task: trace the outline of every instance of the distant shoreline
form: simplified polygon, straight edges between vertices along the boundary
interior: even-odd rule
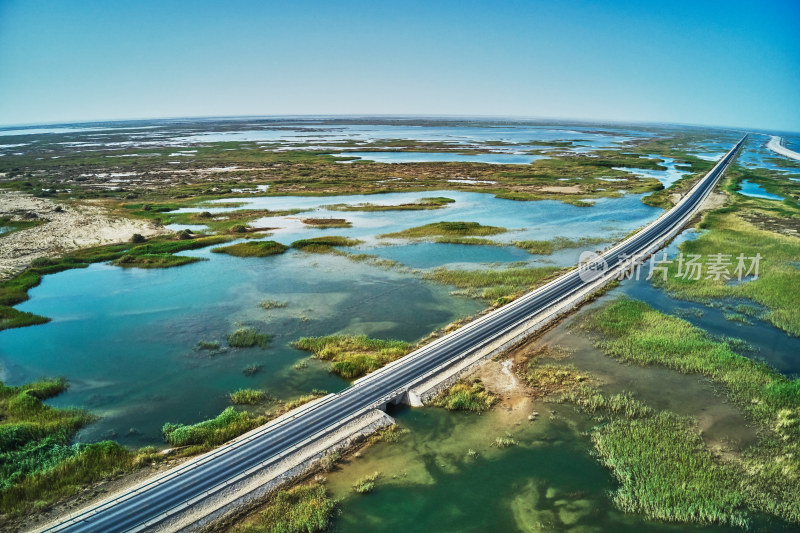
[[[800,161],[800,153],[795,152],[787,148],[781,144],[782,138],[778,136],[771,136],[771,140],[767,143],[767,148],[779,155],[792,159]]]

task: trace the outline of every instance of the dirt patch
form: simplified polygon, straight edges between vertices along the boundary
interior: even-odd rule
[[[583,192],[582,188],[578,185],[572,185],[570,186],[546,186],[537,188],[537,191],[542,192],[552,193],[559,194],[580,194]]]
[[[0,236],[0,279],[9,278],[27,268],[34,259],[41,257],[56,258],[76,249],[129,241],[135,232],[147,237],[171,232],[148,221],[135,220],[114,215],[104,207],[77,203],[57,203],[49,199],[39,198],[16,191],[0,191],[0,216],[18,220],[41,221],[40,225]]]
[[[772,217],[760,212],[743,212],[739,214],[742,219],[752,224],[760,229],[784,235],[798,237],[800,236],[800,222],[798,219],[786,218]]]

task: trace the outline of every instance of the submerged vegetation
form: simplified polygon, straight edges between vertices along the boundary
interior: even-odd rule
[[[315,358],[327,361],[333,361],[330,371],[346,379],[354,379],[365,375],[407,354],[412,348],[411,344],[403,341],[372,339],[364,335],[357,336],[345,335],[332,335],[320,337],[307,337],[299,339],[291,344],[295,347],[313,353]]]
[[[441,407],[451,410],[462,410],[480,413],[489,410],[498,400],[497,396],[486,390],[482,383],[477,380],[471,383],[461,381],[442,392],[431,401],[430,405]]]
[[[265,349],[272,337],[271,335],[260,333],[252,327],[242,327],[227,336],[228,344],[232,347],[244,348],[258,346]]]
[[[508,231],[506,228],[491,226],[486,226],[476,222],[437,222],[417,227],[411,228],[396,232],[379,235],[380,238],[419,239],[431,237],[450,237],[483,236],[494,235]]]
[[[376,471],[359,479],[353,483],[352,487],[354,492],[358,494],[365,494],[369,493],[373,491],[375,487],[375,483],[380,476],[380,472]]]
[[[251,241],[231,245],[223,247],[214,248],[210,251],[217,253],[223,253],[238,257],[264,257],[272,255],[280,254],[286,251],[288,247],[275,241]]]
[[[232,533],[321,533],[328,530],[337,513],[337,502],[329,496],[324,485],[314,483],[277,491],[270,499],[266,506],[256,514],[237,525],[232,529]]]

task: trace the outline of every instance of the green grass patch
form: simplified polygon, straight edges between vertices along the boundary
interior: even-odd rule
[[[501,305],[510,301],[515,297],[541,284],[552,277],[562,269],[555,267],[534,267],[526,268],[495,270],[455,270],[440,268],[423,274],[424,278],[440,283],[452,285],[460,288],[469,290],[471,296],[480,297],[497,305]]]
[[[499,246],[504,246],[504,244],[488,239],[473,237],[436,237],[433,242],[440,243],[451,244],[474,245]]]
[[[247,242],[239,243],[223,247],[213,248],[211,251],[215,253],[223,253],[238,257],[262,257],[284,253],[289,247],[275,241],[253,241]]]
[[[345,228],[352,227],[352,223],[345,219],[337,218],[304,218],[300,221],[304,224],[320,228]]]
[[[462,381],[455,384],[438,395],[431,403],[431,405],[445,408],[451,410],[458,410],[475,412],[479,413],[489,410],[499,399],[490,392],[486,390],[482,383],[476,381],[472,383],[467,383]]]
[[[403,230],[398,232],[379,235],[380,238],[393,238],[416,239],[441,236],[442,237],[483,236],[493,235],[506,232],[506,228],[491,226],[485,226],[475,222],[438,222]]]
[[[431,198],[422,198],[416,202],[390,205],[381,205],[369,203],[354,204],[350,205],[346,204],[334,204],[325,206],[328,210],[345,211],[367,212],[390,211],[398,211],[421,210],[439,209],[445,207],[456,200],[444,197],[433,197]]]
[[[167,442],[173,447],[196,446],[196,451],[207,449],[220,445],[267,422],[269,418],[265,416],[256,416],[244,411],[238,411],[233,407],[228,407],[215,418],[190,425],[167,423],[162,427],[162,432]]]
[[[609,238],[595,238],[585,237],[577,239],[571,239],[564,237],[556,237],[547,241],[532,240],[522,241],[514,241],[513,244],[519,248],[527,250],[529,253],[539,255],[549,255],[556,251],[571,248],[589,247],[605,242],[609,242]]]
[[[747,520],[741,509],[747,501],[746,493],[741,489],[738,470],[723,464],[714,458],[690,422],[670,413],[661,412],[651,417],[637,420],[616,420],[592,432],[592,441],[602,464],[609,468],[620,485],[613,497],[615,504],[624,511],[644,514],[651,518],[669,522],[693,522],[703,524],[728,524],[746,528]]]
[[[347,335],[332,335],[320,337],[307,337],[299,339],[291,344],[296,348],[313,353],[315,358],[327,361],[333,361],[330,371],[346,379],[354,379],[365,375],[407,354],[412,348],[411,344],[403,341],[372,339],[364,335],[357,336]]]
[[[375,487],[375,483],[380,476],[381,476],[380,472],[376,471],[359,479],[353,483],[352,487],[354,492],[358,494],[367,494],[373,491]]]
[[[233,527],[232,533],[320,533],[329,530],[337,512],[337,502],[329,496],[325,487],[320,484],[309,484],[278,491],[256,515]]]
[[[125,255],[111,262],[115,265],[124,268],[166,268],[175,267],[206,260],[202,258],[183,256],[178,256],[166,253],[164,254],[157,254]]]
[[[79,429],[94,421],[95,417],[85,411],[71,408],[57,408],[44,404],[43,400],[53,397],[66,390],[66,382],[62,379],[41,380],[17,388],[0,384],[0,513],[14,516],[37,511],[57,500],[72,496],[91,483],[134,469],[144,461],[151,460],[152,450],[131,452],[111,441],[92,444],[71,444],[71,440]]]
[[[725,340],[717,340],[684,320],[658,312],[643,302],[621,298],[582,319],[579,326],[598,335],[596,343],[610,355],[621,360],[642,365],[655,364],[690,374],[701,374],[716,383],[735,404],[741,407],[762,430],[759,442],[748,450],[741,459],[725,463],[725,469],[734,469],[731,475],[709,464],[708,452],[699,448],[699,437],[691,435],[686,422],[662,414],[627,428],[620,422],[599,430],[597,445],[604,462],[619,470],[622,484],[619,503],[623,508],[646,512],[650,516],[665,519],[741,524],[738,502],[744,501],[751,510],[765,512],[791,522],[800,523],[800,380],[787,378],[766,365],[738,355]],[[645,477],[629,477],[639,469],[651,469],[659,481],[655,483],[645,482]],[[679,498],[673,487],[684,487],[684,496]],[[649,449],[658,449],[660,454],[652,455]],[[730,479],[738,480],[733,486]]]
[[[262,403],[267,400],[268,396],[266,392],[256,389],[240,389],[228,395],[231,402],[237,405],[254,405]]]
[[[229,334],[227,338],[228,343],[231,347],[246,348],[258,346],[261,348],[266,348],[272,337],[271,335],[260,333],[255,329],[251,327],[242,327]]]
[[[766,308],[763,317],[777,327],[795,336],[800,336],[800,291],[787,289],[793,287],[800,287],[800,271],[795,264],[800,256],[800,241],[795,237],[781,234],[761,228],[756,225],[798,227],[798,215],[787,217],[785,212],[788,208],[779,206],[767,210],[757,199],[741,200],[736,198],[733,205],[707,214],[700,227],[706,230],[694,240],[683,242],[680,246],[681,253],[701,255],[700,262],[703,266],[703,275],[697,280],[678,277],[678,262],[670,264],[666,281],[660,276],[652,278],[656,284],[665,288],[672,294],[687,299],[702,301],[724,298],[750,300]],[[732,285],[721,279],[707,278],[706,273],[713,254],[729,254],[729,275],[735,279],[734,272],[738,262],[736,258],[740,253],[749,258],[760,254],[759,277]],[[744,267],[751,266],[748,260]]]

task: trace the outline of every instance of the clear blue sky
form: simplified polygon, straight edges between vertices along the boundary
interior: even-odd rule
[[[668,122],[800,131],[800,1],[564,1],[338,1],[0,0],[0,125],[124,118],[282,114],[403,114],[480,115]]]

